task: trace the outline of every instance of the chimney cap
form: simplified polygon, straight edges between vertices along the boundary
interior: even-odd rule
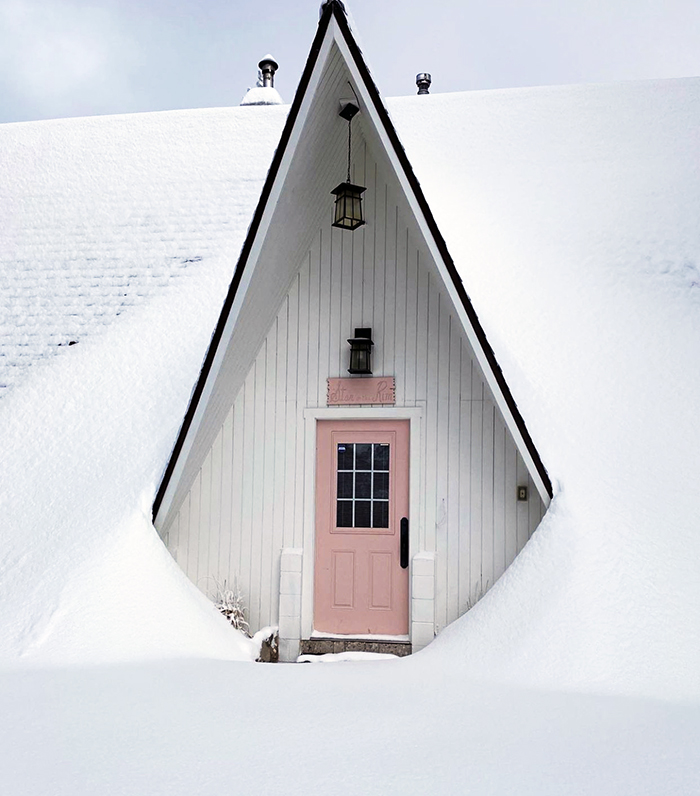
[[[279,67],[279,65],[271,54],[267,53],[261,60],[258,65],[259,69],[263,70],[266,65],[269,65],[275,72]]]
[[[278,64],[274,58],[274,57],[268,54],[260,61],[258,65],[260,72],[260,77],[258,85],[267,88],[274,88],[274,82],[275,74],[278,68]]]
[[[429,94],[429,90],[432,80],[430,73],[420,73],[416,75],[416,84],[418,88],[418,95]]]

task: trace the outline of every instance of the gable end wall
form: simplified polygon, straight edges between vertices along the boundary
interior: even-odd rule
[[[365,196],[368,225],[351,234],[330,228],[330,219],[321,225],[308,252],[301,259],[296,276],[190,490],[170,524],[161,530],[169,548],[192,581],[211,597],[219,584],[237,579],[249,609],[251,629],[278,622],[280,552],[283,547],[300,548],[304,542],[306,444],[303,409],[326,406],[326,378],[347,375],[347,339],[360,325],[373,328],[375,375],[396,376],[397,406],[422,408],[421,488],[420,529],[421,549],[436,552],[436,630],[463,614],[500,576],[534,531],[545,509],[480,371],[429,254],[416,243],[419,237],[396,184],[359,138],[355,149],[353,178],[368,187]],[[516,485],[528,485],[530,500],[524,504],[516,502]]]

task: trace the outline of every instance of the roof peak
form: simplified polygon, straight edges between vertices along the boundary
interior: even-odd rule
[[[340,11],[347,16],[347,12],[344,3],[340,0],[324,0],[321,5],[319,11],[319,16],[322,16],[326,10],[333,10],[333,8],[337,8]]]

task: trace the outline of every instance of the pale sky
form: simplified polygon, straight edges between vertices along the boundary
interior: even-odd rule
[[[248,87],[255,83],[259,58],[270,52],[280,63],[276,86],[286,102],[292,99],[317,26],[320,0],[226,0],[0,0],[0,122],[183,108],[237,105]],[[425,70],[433,75],[432,92],[700,75],[700,0],[445,0],[431,3],[394,0],[347,0],[355,31],[383,96],[415,94],[415,74]]]

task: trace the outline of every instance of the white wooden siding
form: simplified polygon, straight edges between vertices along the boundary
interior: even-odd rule
[[[364,197],[368,224],[353,234],[330,227],[330,200],[326,220],[318,225],[312,243],[302,256],[288,291],[243,383],[235,396],[208,455],[172,522],[161,531],[181,567],[203,591],[212,594],[216,586],[237,578],[249,609],[251,629],[277,621],[280,550],[284,547],[303,546],[305,454],[304,408],[326,406],[326,378],[347,375],[348,339],[357,327],[372,327],[374,343],[373,374],[396,377],[396,405],[423,407],[421,512],[418,518],[423,549],[436,551],[436,623],[438,630],[464,612],[499,578],[538,524],[545,509],[476,362],[433,263],[416,241],[417,235],[393,180],[356,137],[353,178],[368,187]],[[516,485],[528,485],[529,502],[517,503]]]

